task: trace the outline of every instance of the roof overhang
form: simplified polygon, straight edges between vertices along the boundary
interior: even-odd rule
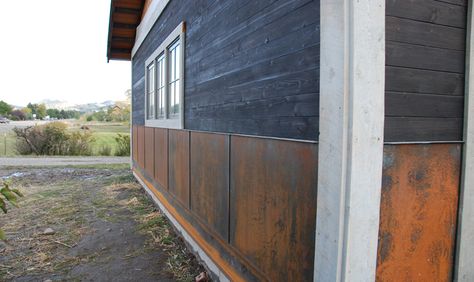
[[[131,55],[134,44],[135,44],[136,30],[141,21],[145,0],[112,0],[111,3],[110,10],[109,29],[107,51],[107,60],[131,60]]]

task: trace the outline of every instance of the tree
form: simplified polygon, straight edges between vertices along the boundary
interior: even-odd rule
[[[24,114],[25,115],[25,119],[31,120],[32,118],[32,112],[31,108],[25,107],[26,108],[22,108],[21,110]]]
[[[46,115],[46,108],[45,104],[40,104],[39,106],[38,104],[37,113],[36,111],[37,117],[38,119],[42,119],[46,117],[47,113]]]
[[[26,117],[25,113],[20,110],[13,110],[10,115],[12,116],[12,119],[21,120],[25,120],[26,118]]]
[[[61,118],[60,113],[58,109],[48,109],[47,108],[46,113],[50,118],[59,118],[57,119]]]
[[[13,109],[12,106],[11,106],[2,100],[1,102],[0,100],[0,115],[9,115]]]

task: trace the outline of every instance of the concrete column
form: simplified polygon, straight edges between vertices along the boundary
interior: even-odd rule
[[[457,243],[455,273],[455,281],[474,281],[474,219],[474,45],[473,22],[473,3],[469,0],[467,31],[465,87],[465,98],[464,131],[463,164],[459,204],[459,215],[457,235]]]
[[[321,62],[320,85],[320,124],[317,213],[314,281],[374,281],[376,268],[383,154],[384,102],[385,50],[385,0],[321,0]]]

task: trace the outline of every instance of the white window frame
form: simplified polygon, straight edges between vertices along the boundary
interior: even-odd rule
[[[185,23],[181,22],[168,36],[152,54],[146,61],[144,66],[145,72],[145,109],[144,113],[145,119],[145,126],[152,127],[183,129],[184,125],[184,70],[185,62],[184,64],[185,42]],[[180,75],[179,94],[180,100],[179,111],[179,115],[171,117],[169,111],[169,73],[169,56],[168,48],[176,42],[176,40],[179,40],[180,48],[179,54],[177,54],[180,58],[180,70],[179,77]],[[160,119],[156,119],[157,107],[158,103],[157,98],[157,75],[158,73],[156,60],[160,57],[161,54],[164,54],[165,73],[164,75],[165,91],[165,117]],[[154,119],[149,119],[148,111],[149,107],[148,92],[148,66],[154,62],[155,64],[155,93],[154,97],[155,111],[153,115]]]

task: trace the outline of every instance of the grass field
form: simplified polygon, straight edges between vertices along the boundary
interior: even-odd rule
[[[92,151],[93,155],[99,155],[99,150],[105,146],[111,147],[113,154],[117,146],[115,139],[118,133],[125,135],[130,135],[130,127],[121,123],[104,123],[91,122],[87,123],[76,123],[71,126],[69,130],[79,130],[81,126],[85,125],[90,129],[93,134],[95,140],[92,146]]]
[[[92,122],[82,123],[79,121],[68,121],[69,130],[73,131],[80,130],[81,126],[87,126],[92,133],[95,141],[91,144],[92,150],[92,155],[99,155],[101,148],[109,146],[113,155],[117,145],[115,138],[118,133],[130,136],[130,128],[128,125],[120,123],[104,123]],[[19,154],[15,151],[16,138],[12,130],[16,126],[12,122],[8,127],[4,127],[0,131],[0,156],[15,156]]]
[[[14,133],[10,131],[9,132],[5,132],[0,134],[0,156],[14,156],[17,154],[15,148],[16,138]]]

